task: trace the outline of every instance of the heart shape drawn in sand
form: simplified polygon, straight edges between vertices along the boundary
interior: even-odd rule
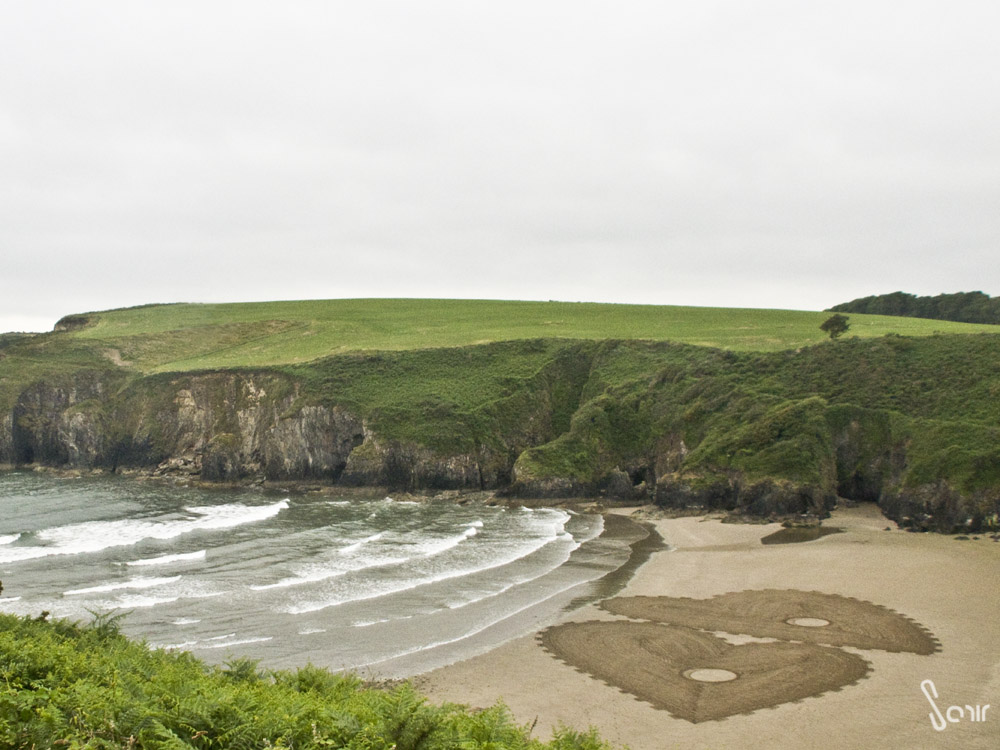
[[[599,605],[611,613],[637,619],[712,631],[832,645],[929,655],[940,649],[939,643],[925,628],[893,610],[869,602],[833,594],[811,591],[766,589],[727,593],[708,599],[661,597],[620,597],[606,600]]]
[[[712,634],[687,628],[648,622],[592,621],[553,626],[539,635],[542,645],[564,662],[677,717],[693,722],[715,720],[813,696],[849,685],[866,676],[871,666],[863,658],[842,650],[809,643],[774,642],[733,645]]]

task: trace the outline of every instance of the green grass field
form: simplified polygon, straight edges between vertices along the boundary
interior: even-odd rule
[[[145,372],[176,371],[302,363],[328,355],[361,351],[390,351],[452,347],[501,341],[546,338],[599,340],[624,339],[671,341],[738,351],[779,351],[819,343],[827,337],[818,327],[830,313],[804,311],[584,303],[460,300],[365,299],[224,304],[182,304],[149,306],[89,314],[92,325],[64,335],[81,343],[99,344],[117,351],[122,360]],[[851,315],[848,336],[875,337],[890,333],[911,336],[966,332],[996,332],[996,327],[887,316]]]

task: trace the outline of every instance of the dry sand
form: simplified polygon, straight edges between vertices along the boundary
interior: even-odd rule
[[[674,549],[655,553],[614,601],[577,610],[543,635],[516,639],[488,653],[417,677],[413,682],[432,699],[484,707],[502,699],[522,724],[536,722],[535,736],[546,737],[560,723],[581,729],[594,725],[610,741],[639,750],[674,748],[998,748],[1000,737],[1000,543],[902,532],[871,506],[837,511],[825,524],[845,531],[798,544],[762,545],[759,540],[780,527],[732,525],[701,518],[656,520],[657,530]],[[930,716],[933,710],[920,685],[932,679],[942,714],[952,705],[963,707],[944,731],[935,731]],[[984,721],[972,721],[969,707],[991,704]]]

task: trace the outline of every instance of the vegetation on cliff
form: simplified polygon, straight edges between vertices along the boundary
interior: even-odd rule
[[[600,494],[617,499],[649,499],[671,507],[719,508],[761,516],[827,512],[838,496],[879,502],[890,516],[914,528],[971,529],[995,525],[1000,507],[1000,340],[993,327],[852,315],[851,336],[824,341],[821,313],[538,303],[368,300],[237,306],[159,306],[76,316],[51,335],[4,338],[0,350],[0,462],[182,473],[208,480],[307,480],[413,489],[498,489],[524,498]],[[551,330],[569,337],[539,336]]]
[[[208,666],[187,653],[154,650],[119,635],[114,617],[103,616],[90,625],[0,615],[0,747],[16,749],[70,747],[173,750],[199,748],[344,748],[348,750],[452,750],[604,750],[609,747],[594,733],[560,729],[548,743],[529,738],[530,729],[516,725],[503,705],[475,711],[456,705],[433,706],[406,684],[380,689],[365,686],[358,677],[307,666],[291,671],[260,670],[253,660],[239,659],[220,667]]]

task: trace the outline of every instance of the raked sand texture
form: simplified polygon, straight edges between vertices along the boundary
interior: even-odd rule
[[[760,539],[779,528],[775,525],[745,526],[698,518],[653,521],[673,550],[654,553],[618,598],[577,611],[539,636],[518,639],[482,656],[426,674],[416,682],[432,698],[486,706],[501,698],[522,723],[536,722],[536,737],[562,722],[580,728],[595,725],[606,739],[640,750],[672,748],[994,748],[1000,745],[1000,709],[988,709],[984,721],[972,721],[967,706],[1000,705],[1000,545],[987,539],[956,541],[953,537],[900,532],[873,507],[837,510],[826,525],[842,527],[845,532],[798,544],[762,545]],[[933,680],[942,714],[952,705],[963,707],[961,719],[938,732],[931,723],[932,706],[920,685]],[[813,648],[827,664],[805,655]]]

